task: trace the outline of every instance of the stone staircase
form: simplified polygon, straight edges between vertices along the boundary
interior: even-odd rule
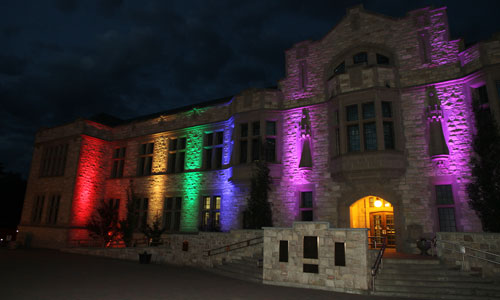
[[[472,272],[462,272],[457,269],[452,269],[442,264],[436,259],[406,259],[384,258],[382,269],[380,269],[375,281],[375,291],[371,294],[383,296],[406,297],[426,299],[453,299],[476,300],[500,300],[500,285],[488,280],[479,277],[479,275]]]
[[[233,260],[230,262],[215,266],[209,270],[212,272],[221,275],[248,281],[261,283],[263,278],[262,257],[245,257],[239,259]]]

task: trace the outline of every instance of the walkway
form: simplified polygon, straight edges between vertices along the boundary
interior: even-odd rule
[[[41,300],[76,300],[97,299],[101,300],[156,299],[187,299],[191,300],[230,299],[256,299],[261,300],[270,299],[327,299],[346,300],[391,299],[395,300],[404,298],[394,298],[354,295],[317,290],[272,286],[242,281],[213,274],[199,269],[166,265],[141,265],[135,262],[109,259],[65,253],[52,250],[33,249],[29,250],[8,250],[3,247],[0,251],[0,300],[34,299]]]

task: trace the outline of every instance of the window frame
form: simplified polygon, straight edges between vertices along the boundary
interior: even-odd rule
[[[203,168],[206,170],[213,170],[222,169],[224,165],[224,135],[225,131],[221,130],[215,130],[213,131],[205,132],[204,136],[203,157]],[[218,141],[220,136],[222,136],[222,141]]]
[[[215,231],[216,232],[221,230],[221,220],[220,216],[221,216],[222,197],[220,194],[210,195],[205,194],[202,198],[201,205],[201,214],[200,231],[207,231],[211,232]],[[207,207],[207,198],[210,201]],[[217,199],[220,201],[217,203]],[[206,215],[208,217],[205,219]]]
[[[446,232],[455,232],[459,231],[458,229],[456,208],[456,204],[453,185],[449,184],[440,183],[434,185],[434,192],[437,214],[437,224],[439,231]],[[442,214],[439,212],[445,212],[443,211],[453,211],[453,225],[447,224],[442,224]],[[447,201],[441,201],[442,198],[438,196],[443,193],[438,192],[438,187],[447,187],[448,190],[447,193],[449,197],[448,199],[442,199]],[[444,228],[448,229],[453,227],[453,230],[443,230]]]
[[[314,194],[312,190],[302,190],[300,191],[299,192],[299,216],[301,221],[306,222],[310,222],[314,221]],[[304,196],[309,193],[311,197],[311,201],[310,206],[306,206],[304,202]],[[311,220],[304,220],[304,213],[306,212],[311,214]]]
[[[179,136],[177,137],[170,137],[169,142],[167,160],[167,173],[170,174],[181,173],[185,171],[185,160],[187,144],[187,136]]]
[[[166,232],[180,232],[182,215],[182,196],[176,196],[174,197],[164,197],[163,212],[162,224]],[[167,206],[170,199],[172,202],[172,207],[170,208]],[[167,224],[167,216],[171,216],[169,218],[169,224]]]
[[[126,151],[126,147],[124,146],[122,147],[115,147],[112,157],[112,167],[111,178],[121,178],[123,177],[125,162]]]
[[[148,176],[152,174],[153,165],[154,149],[154,142],[147,142],[145,143],[141,143],[139,150],[138,165],[137,172],[137,176]]]

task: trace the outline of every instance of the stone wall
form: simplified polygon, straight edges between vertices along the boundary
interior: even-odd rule
[[[255,240],[251,242],[257,244],[240,249],[208,257],[206,251],[251,239],[263,237],[263,230],[235,230],[227,233],[217,233],[201,232],[198,234],[172,234],[164,236],[164,243],[157,247],[139,247],[117,248],[65,248],[61,251],[81,254],[108,257],[112,258],[136,261],[138,260],[138,254],[146,251],[152,254],[152,262],[155,263],[210,267],[244,257],[259,257],[262,253],[262,243],[256,243],[262,240]],[[188,241],[188,250],[183,252],[183,242]]]
[[[460,266],[465,270],[480,271],[484,277],[494,277],[500,280],[500,233],[475,233],[453,232],[437,232],[437,249],[438,257],[447,264],[455,266]],[[497,262],[495,263],[489,262],[476,258],[469,257],[468,255],[478,256],[490,260]],[[460,251],[460,246],[464,246],[466,255],[464,265],[463,261],[463,255]],[[482,252],[474,251],[470,248],[472,248],[498,255],[496,256]]]
[[[314,288],[353,293],[365,293],[369,290],[370,274],[370,264],[371,256],[368,249],[367,236],[367,229],[356,229],[330,228],[329,222],[295,222],[292,228],[264,228],[264,270],[263,279],[266,284]],[[318,237],[318,259],[304,258],[304,236]],[[336,265],[335,243],[344,243],[345,255],[345,266]],[[288,241],[288,262],[280,262],[280,241]],[[318,273],[303,272],[304,264],[318,265]]]

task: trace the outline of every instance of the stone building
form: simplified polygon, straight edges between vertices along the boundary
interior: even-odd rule
[[[94,208],[101,199],[118,203],[121,218],[125,216],[128,198],[136,200],[134,208],[144,221],[160,217],[170,233],[241,229],[250,183],[252,160],[267,160],[273,179],[271,198],[274,226],[290,227],[294,221],[325,221],[338,228],[370,228],[369,236],[387,236],[389,245],[400,251],[410,251],[416,238],[432,236],[439,231],[482,231],[479,219],[469,207],[466,186],[471,179],[469,162],[475,125],[472,104],[474,99],[500,119],[500,40],[498,36],[465,49],[463,40],[450,40],[446,8],[425,8],[409,12],[405,17],[396,19],[364,10],[361,5],[347,10],[346,16],[319,41],[302,41],[286,51],[286,76],[279,81],[277,89],[249,89],[231,97],[124,121],[111,118],[81,119],[67,124],[37,132],[20,231],[21,236],[31,236],[33,246],[62,247],[71,240],[87,237],[85,226]]]

